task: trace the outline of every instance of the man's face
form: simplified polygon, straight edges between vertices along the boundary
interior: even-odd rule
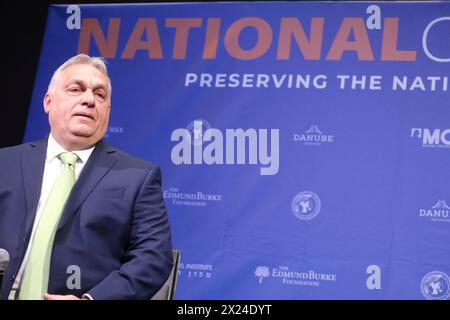
[[[69,151],[89,148],[99,141],[104,135],[108,125],[110,110],[109,92],[107,91],[108,85],[108,80],[100,71],[91,65],[81,64],[76,64],[70,66],[58,74],[52,87],[46,95],[44,99],[44,106],[45,112],[49,114],[49,119],[52,135],[59,144]]]

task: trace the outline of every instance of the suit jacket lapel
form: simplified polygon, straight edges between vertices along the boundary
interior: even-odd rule
[[[25,148],[21,155],[22,177],[25,191],[26,205],[26,210],[25,229],[26,235],[30,231],[34,221],[35,216],[40,195],[45,164],[47,146],[48,136],[41,140],[31,143],[27,146]]]
[[[82,203],[112,167],[117,160],[112,155],[116,150],[101,140],[96,146],[84,167],[70,194],[64,209],[58,226],[58,230],[63,227],[76,211]]]

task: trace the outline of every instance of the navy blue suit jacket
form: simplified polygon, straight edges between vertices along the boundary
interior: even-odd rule
[[[161,190],[161,175],[158,167],[113,148],[104,141],[100,141],[96,146],[80,175],[70,194],[60,219],[54,241],[50,267],[48,292],[54,294],[73,294],[79,297],[87,292],[95,299],[147,299],[152,297],[164,283],[173,266],[170,228]],[[2,299],[6,299],[21,265],[30,237],[40,195],[47,147],[47,138],[36,142],[0,149],[0,248],[6,249],[10,255],[10,262],[6,272],[0,294]],[[77,283],[68,278],[76,274],[77,267],[80,272],[80,288],[68,289]]]

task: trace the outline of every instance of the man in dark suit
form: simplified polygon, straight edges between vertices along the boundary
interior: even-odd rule
[[[1,299],[149,299],[162,287],[172,268],[172,252],[170,228],[161,190],[161,175],[158,167],[145,161],[133,157],[112,147],[102,140],[108,126],[110,108],[111,86],[106,67],[102,59],[80,54],[70,59],[55,71],[44,99],[44,109],[48,115],[51,131],[49,135],[42,140],[0,150],[0,248],[6,249],[11,257],[1,290]],[[68,154],[74,159],[66,163],[63,156]]]

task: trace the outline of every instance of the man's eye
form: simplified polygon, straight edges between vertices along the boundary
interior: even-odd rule
[[[105,100],[106,96],[105,94],[101,92],[97,92],[96,95],[101,101]]]
[[[76,93],[81,91],[79,87],[72,87],[67,90],[72,93]]]

